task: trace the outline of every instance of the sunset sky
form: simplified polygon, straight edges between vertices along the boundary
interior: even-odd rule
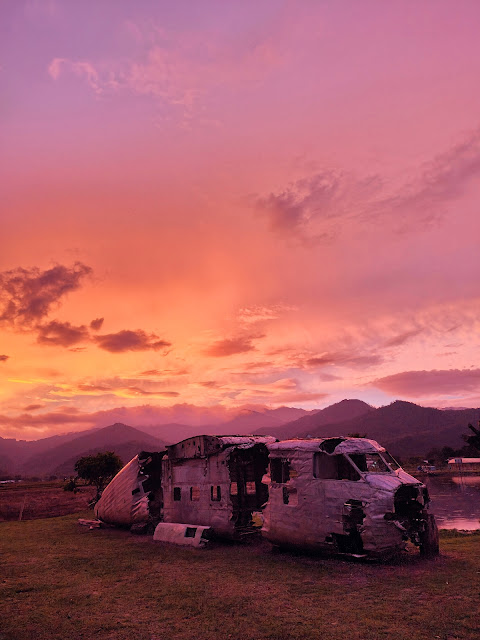
[[[122,421],[133,426],[163,422],[211,423],[233,415],[239,408],[292,406],[317,410],[345,398],[358,398],[379,407],[399,398],[435,407],[480,407],[480,49],[478,0],[338,0],[175,0],[0,0],[0,436],[30,439]]]

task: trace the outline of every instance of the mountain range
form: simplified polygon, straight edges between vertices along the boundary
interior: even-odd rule
[[[340,435],[359,434],[377,440],[395,456],[425,455],[431,449],[446,446],[459,449],[463,445],[462,435],[468,432],[467,423],[476,424],[480,415],[480,409],[439,409],[424,407],[406,401],[396,401],[387,406],[375,408],[359,400],[352,399],[339,402],[321,410],[314,411],[285,407],[265,411],[244,410],[234,418],[221,424],[199,426],[171,423],[139,429],[120,423],[81,432],[74,432],[33,441],[26,441],[0,438],[0,475],[15,474],[26,476],[68,476],[74,474],[74,464],[79,457],[109,450],[115,451],[125,463],[141,450],[161,450],[167,445],[198,434],[224,435],[256,433],[275,436],[280,439],[300,437],[324,437]]]

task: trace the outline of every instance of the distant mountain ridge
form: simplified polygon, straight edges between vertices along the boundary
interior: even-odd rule
[[[143,449],[161,450],[165,447],[165,443],[156,437],[124,424],[117,423],[101,429],[96,429],[69,441],[61,444],[39,454],[33,455],[24,462],[21,468],[22,473],[29,476],[60,473],[63,469],[64,476],[68,470],[72,474],[74,463],[79,457],[109,450],[115,451],[119,456],[121,451],[129,458],[123,459],[125,463],[137,453]]]
[[[273,435],[280,439],[286,439],[294,437],[305,437],[309,435],[314,435],[313,431],[325,425],[333,424],[357,418],[375,409],[363,401],[354,399],[345,399],[324,409],[312,412],[291,422],[278,427],[271,428],[263,431],[268,435]]]
[[[467,423],[476,424],[480,415],[480,409],[444,410],[419,406],[413,403],[402,401],[396,401],[391,404],[380,408],[373,408],[347,420],[325,423],[322,414],[316,422],[317,415],[295,421],[282,427],[282,437],[324,437],[359,433],[377,441],[390,450],[392,454],[400,456],[424,455],[433,448],[447,446],[458,448],[463,445],[462,434],[467,433]]]
[[[172,423],[155,427],[150,426],[141,430],[118,422],[103,428],[96,428],[81,432],[74,432],[33,441],[25,441],[0,438],[0,474],[21,474],[25,476],[72,475],[75,462],[80,457],[101,451],[113,450],[126,462],[142,449],[162,451],[166,445],[200,434],[220,435],[256,433],[275,436],[280,439],[296,437],[324,437],[357,433],[376,440],[397,456],[424,455],[431,449],[446,446],[459,449],[463,444],[462,435],[467,433],[468,422],[476,425],[480,414],[480,409],[439,409],[424,407],[406,401],[396,401],[387,406],[375,408],[360,400],[347,399],[320,410],[313,411],[284,407],[263,412],[254,410],[243,411],[233,419],[213,426],[195,426]]]

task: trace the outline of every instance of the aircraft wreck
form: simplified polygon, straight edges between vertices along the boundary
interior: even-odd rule
[[[275,546],[325,550],[338,554],[378,557],[387,556],[404,549],[408,539],[418,546],[422,555],[429,557],[438,555],[438,532],[434,517],[429,510],[430,501],[427,489],[422,483],[405,472],[378,442],[362,438],[334,438],[278,441],[270,436],[211,436],[201,435],[169,446],[162,452],[142,452],[123,468],[107,487],[95,508],[96,517],[107,523],[132,527],[155,528],[155,539],[202,545],[209,534],[238,540],[257,532]]]

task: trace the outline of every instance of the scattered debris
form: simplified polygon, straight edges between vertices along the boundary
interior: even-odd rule
[[[102,527],[102,523],[100,520],[96,519],[90,519],[92,520],[86,519],[80,519],[82,518],[78,519],[78,524],[82,526],[87,526],[91,529],[97,528],[101,528]]]
[[[204,547],[207,543],[211,535],[211,527],[190,524],[168,523],[159,523],[155,529],[153,539],[157,541],[189,546],[200,547]]]

